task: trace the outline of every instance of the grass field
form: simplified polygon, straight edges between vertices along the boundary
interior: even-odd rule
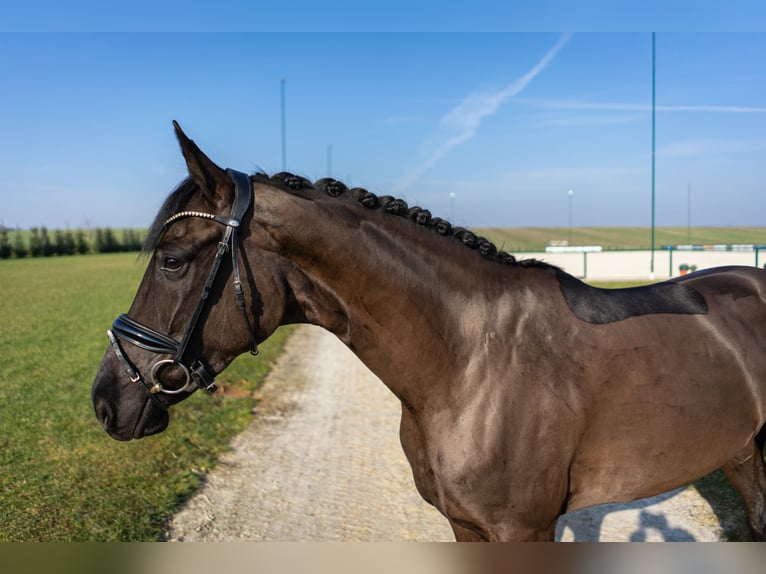
[[[128,309],[143,272],[143,265],[133,253],[0,261],[0,504],[0,541],[155,540],[163,525],[181,501],[198,487],[202,475],[215,464],[216,456],[227,449],[229,439],[248,425],[253,398],[226,398],[198,393],[171,411],[171,431],[144,441],[120,443],[108,437],[96,420],[90,398],[91,383],[107,344],[105,332],[114,317]],[[241,357],[219,378],[222,382],[256,389],[282,345],[287,332],[283,329],[262,346],[259,358]]]

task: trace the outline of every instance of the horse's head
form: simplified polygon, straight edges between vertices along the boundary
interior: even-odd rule
[[[108,433],[116,439],[128,440],[161,432],[169,424],[168,408],[201,387],[211,392],[215,389],[214,378],[239,354],[252,350],[278,326],[284,307],[284,294],[280,292],[272,254],[259,252],[258,239],[246,224],[252,217],[253,188],[250,176],[217,167],[175,124],[177,135],[190,175],[166,201],[149,233],[146,248],[151,251],[151,259],[129,312],[117,318],[108,334],[111,344],[102,360],[92,388],[92,397],[97,416]],[[247,257],[242,254],[241,245],[246,239],[249,243]]]

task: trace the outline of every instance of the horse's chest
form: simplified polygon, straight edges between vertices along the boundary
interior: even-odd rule
[[[528,490],[530,481],[537,484],[539,476],[543,482],[556,483],[558,476],[566,477],[565,462],[568,458],[569,440],[561,440],[567,425],[567,416],[552,416],[552,402],[537,409],[524,408],[524,399],[506,394],[497,393],[479,398],[475,397],[458,408],[447,409],[416,422],[411,420],[402,426],[402,444],[413,469],[413,475],[419,491],[424,498],[444,511],[461,505],[468,500],[481,501],[482,505],[489,507],[507,507],[512,499]]]

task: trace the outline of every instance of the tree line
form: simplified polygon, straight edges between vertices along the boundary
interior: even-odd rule
[[[114,230],[107,228],[50,231],[43,227],[36,227],[27,231],[18,229],[13,230],[0,226],[0,259],[92,254],[93,253],[108,253],[140,251],[146,232],[130,229]]]

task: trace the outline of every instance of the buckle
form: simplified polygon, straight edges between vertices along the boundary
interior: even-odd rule
[[[217,385],[214,379],[214,376],[210,374],[205,366],[199,360],[192,365],[191,369],[192,377],[200,388],[210,394],[214,393],[217,389]]]

